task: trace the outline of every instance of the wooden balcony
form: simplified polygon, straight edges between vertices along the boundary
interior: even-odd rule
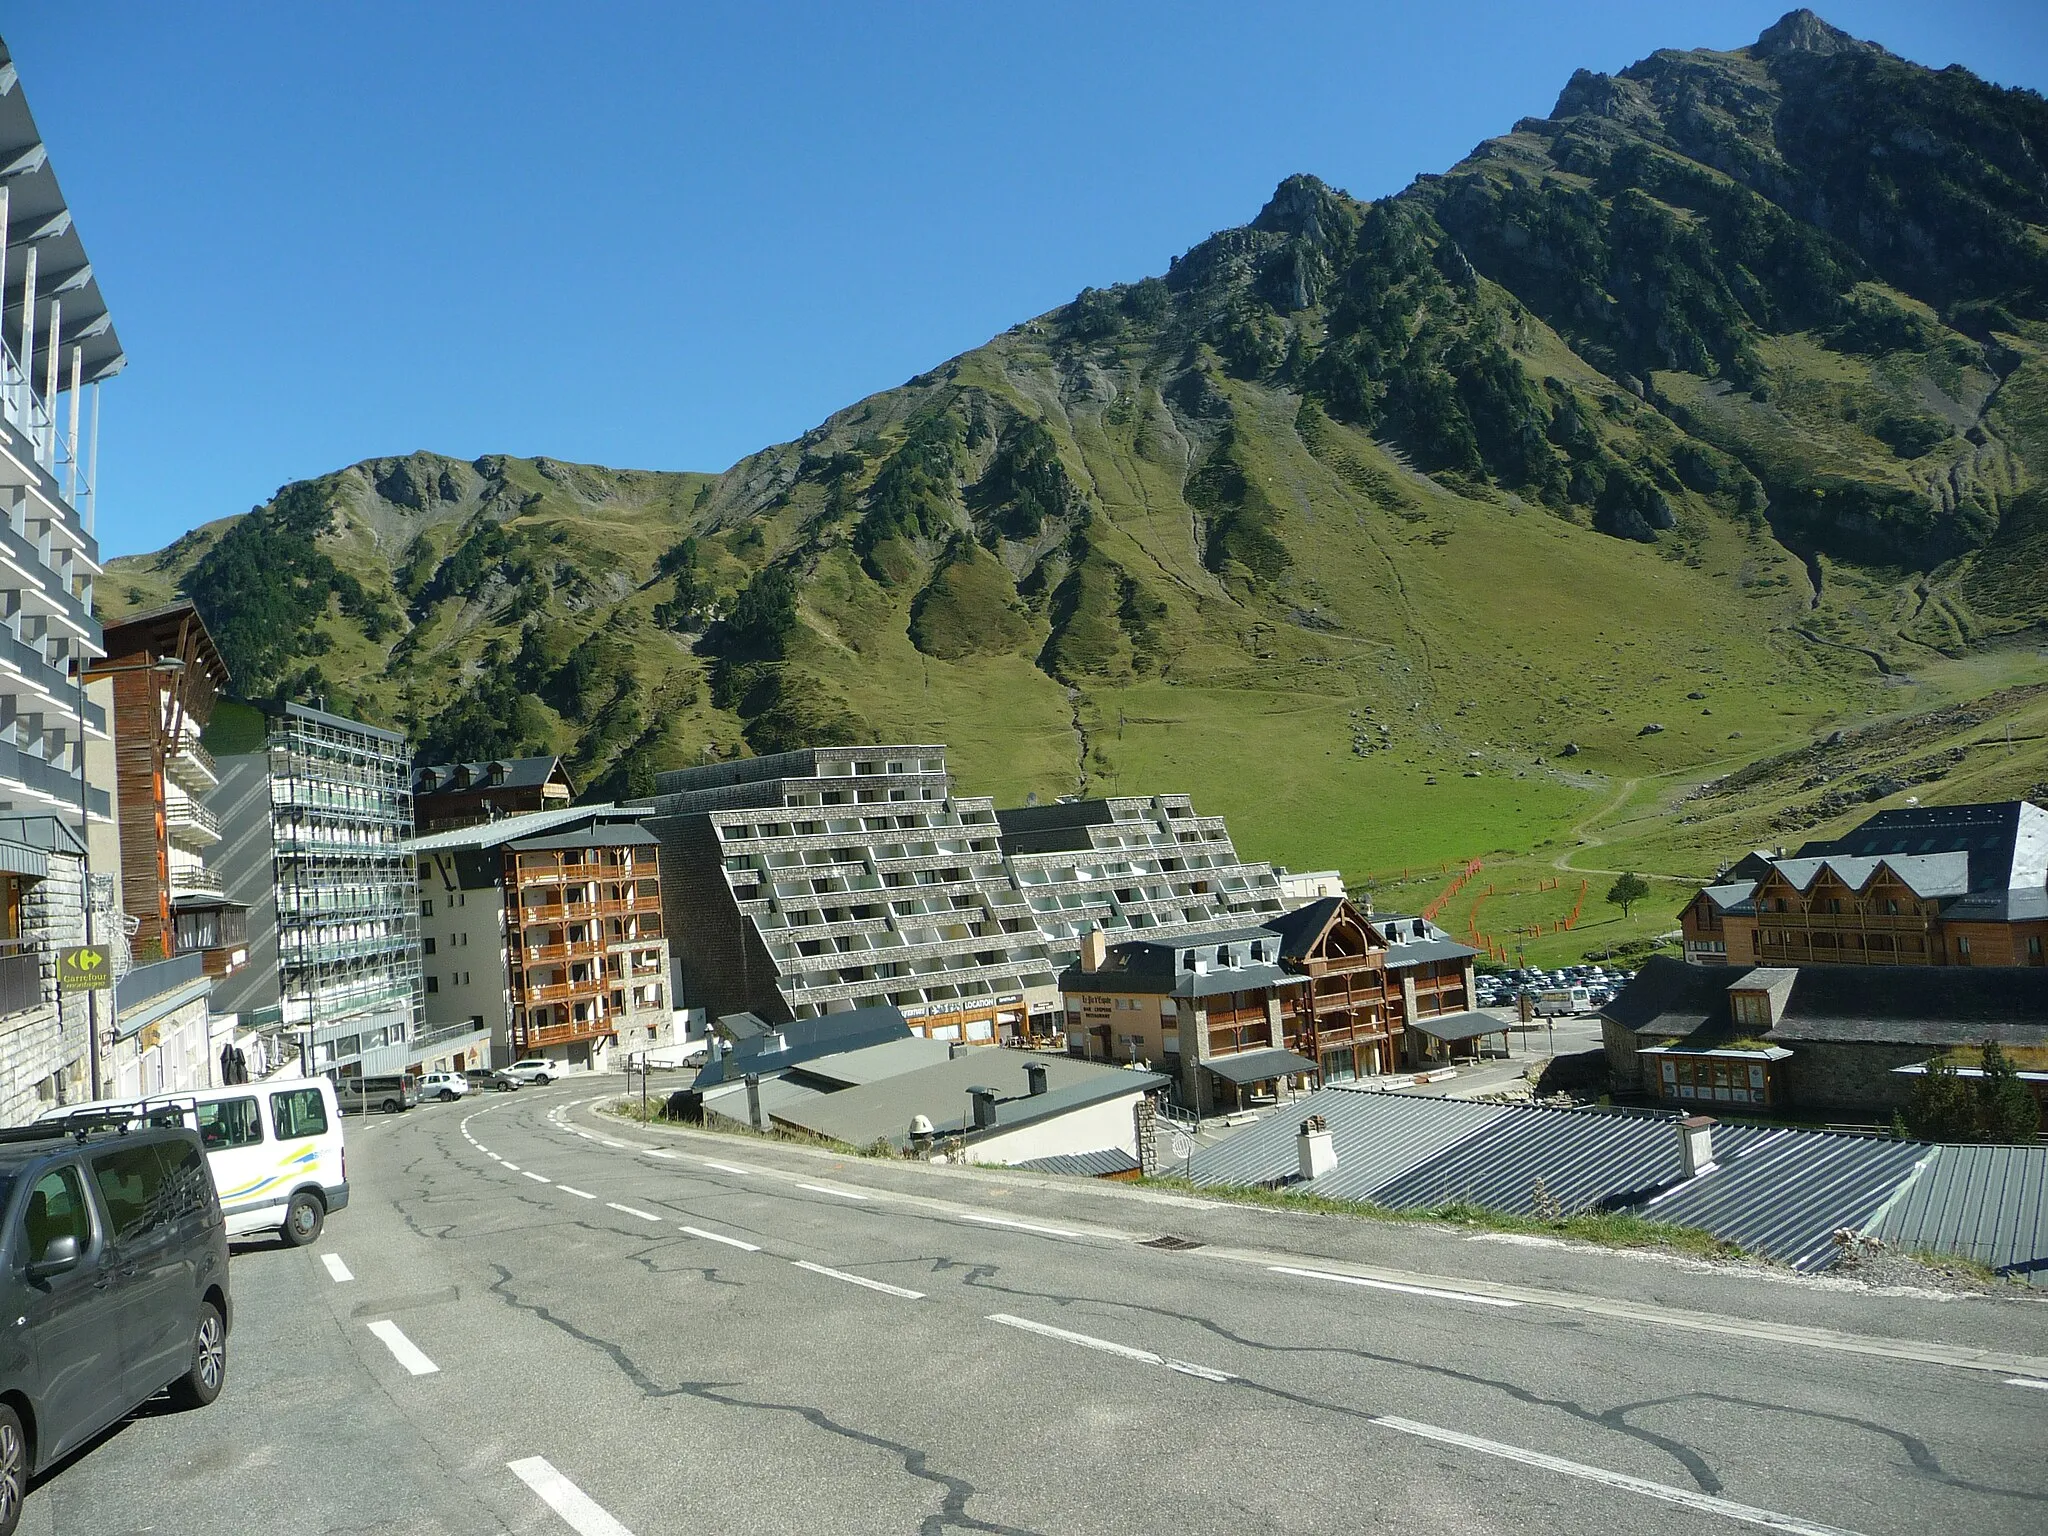
[[[1857,931],[1892,934],[1925,934],[1932,930],[1935,919],[1911,914],[1788,912],[1765,912],[1758,915],[1758,926],[1762,931],[1777,932],[1791,930]]]
[[[525,965],[582,960],[594,963],[601,961],[607,952],[607,941],[599,938],[572,942],[542,943],[521,943],[515,950],[514,965]]]
[[[602,1039],[614,1033],[615,1026],[608,1017],[586,1021],[537,1026],[515,1021],[513,1032],[515,1049],[522,1053],[546,1047]]]
[[[602,1001],[608,998],[613,979],[600,974],[586,981],[556,982],[529,986],[515,984],[514,995],[517,1002],[530,1005],[587,1001]]]

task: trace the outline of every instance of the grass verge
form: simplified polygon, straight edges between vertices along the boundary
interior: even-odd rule
[[[1547,1236],[1618,1248],[1651,1248],[1711,1259],[1751,1258],[1741,1247],[1699,1229],[1650,1221],[1629,1213],[1588,1212],[1551,1219],[1506,1214],[1457,1201],[1422,1211],[1396,1210],[1367,1201],[1352,1201],[1259,1186],[1207,1186],[1177,1177],[1160,1176],[1134,1181],[1143,1186],[1281,1210],[1391,1222],[1449,1224],[1496,1232]]]

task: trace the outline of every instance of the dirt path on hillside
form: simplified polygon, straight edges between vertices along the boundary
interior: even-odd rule
[[[1571,861],[1577,852],[1602,845],[1606,840],[1590,829],[1624,807],[1640,783],[1640,778],[1633,777],[1624,781],[1617,795],[1610,801],[1571,827],[1569,834],[1578,844],[1552,860],[1552,867],[1562,871],[1585,874],[1618,874],[1622,871],[1577,867]]]

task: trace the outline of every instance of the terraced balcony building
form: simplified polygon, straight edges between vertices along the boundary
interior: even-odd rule
[[[661,838],[664,907],[682,968],[685,1001],[717,1015],[749,1011],[772,1023],[883,1003],[897,1007],[918,1035],[983,1044],[1034,1032],[1050,1032],[1058,1007],[1053,953],[1026,899],[1005,867],[1000,826],[990,798],[956,795],[940,745],[823,747],[660,774],[647,826]]]
[[[248,909],[248,963],[216,990],[216,1009],[241,1014],[243,1028],[274,1031],[311,1045],[314,1070],[381,1072],[401,1069],[420,1007],[419,898],[409,844],[413,834],[410,765],[406,739],[398,733],[293,703],[271,718],[264,750],[222,759],[218,787],[204,802],[221,824],[223,839],[216,863],[229,897]]]

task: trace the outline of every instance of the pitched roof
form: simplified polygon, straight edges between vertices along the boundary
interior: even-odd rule
[[[425,796],[458,791],[467,792],[480,789],[535,788],[544,785],[560,771],[567,780],[559,756],[539,755],[470,762],[427,765],[415,770],[415,794]],[[467,770],[468,783],[457,784],[461,770]],[[502,776],[494,781],[489,777],[494,769],[502,771]]]
[[[700,1092],[723,1083],[734,1082],[750,1074],[772,1075],[806,1062],[909,1037],[911,1032],[900,1011],[892,1005],[884,1004],[789,1021],[735,1039],[724,1050],[714,1050],[691,1086]],[[719,1020],[722,1027],[754,1015],[739,1015]]]
[[[1280,936],[1282,957],[1288,959],[1304,958],[1347,902],[1341,897],[1324,897],[1268,920],[1265,926]]]
[[[1887,1205],[1873,1228],[1882,1240],[1905,1251],[1959,1254],[2041,1286],[2048,1286],[2048,1145],[1944,1146]]]
[[[1509,1024],[1489,1013],[1473,1010],[1452,1013],[1420,1017],[1407,1021],[1405,1027],[1438,1040],[1453,1042],[1506,1032]]]
[[[526,812],[475,825],[427,834],[414,838],[407,849],[415,854],[464,849],[488,849],[543,836],[588,821],[593,831],[609,822],[635,824],[647,813],[643,810],[604,804]],[[561,846],[570,846],[577,840],[569,837]]]
[[[1036,1172],[1098,1178],[1139,1171],[1141,1166],[1138,1159],[1123,1149],[1114,1147],[1090,1152],[1054,1155],[1028,1160],[1010,1166],[1020,1170]]]
[[[1810,842],[1797,850],[1800,858],[1830,855],[1868,856],[1961,854],[1967,859],[1966,897],[1970,915],[1993,921],[2048,914],[2048,811],[2025,800],[1965,805],[1908,807],[1881,812],[1836,839]]]

